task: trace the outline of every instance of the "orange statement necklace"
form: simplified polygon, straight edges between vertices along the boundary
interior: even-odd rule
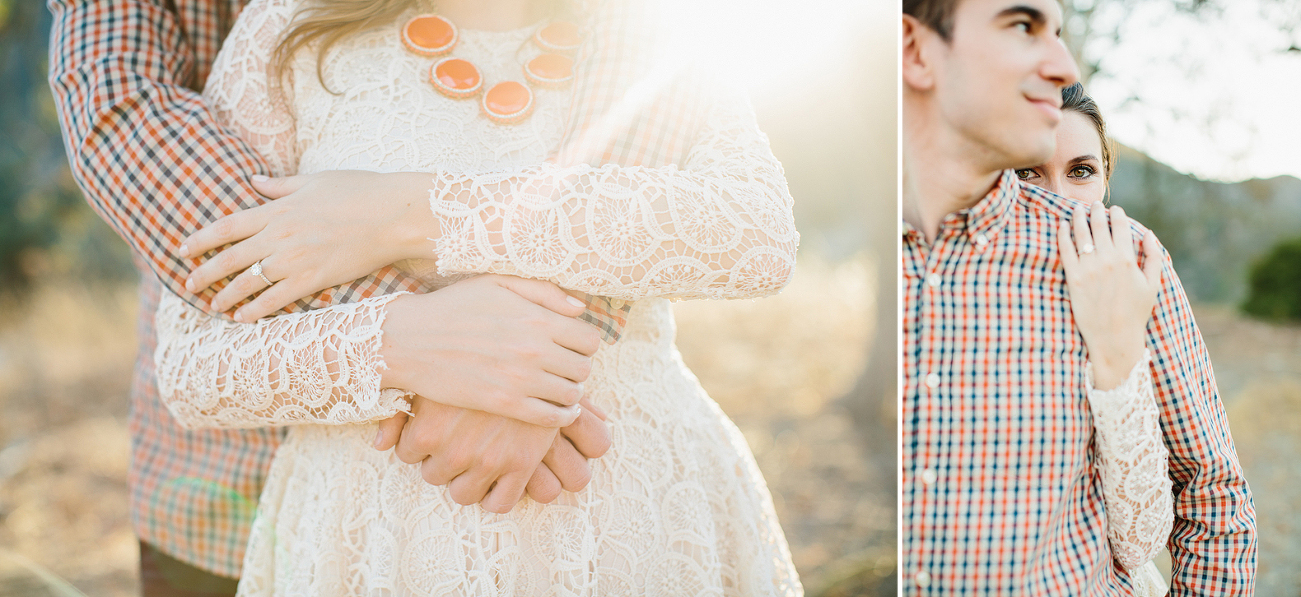
[[[467,99],[479,95],[483,86],[483,76],[474,64],[466,60],[448,56],[459,40],[459,31],[451,21],[438,15],[427,14],[414,17],[403,26],[401,36],[407,49],[419,55],[440,58],[429,68],[429,79],[434,88],[445,96],[456,99]],[[523,64],[523,75],[530,84],[545,88],[559,88],[569,83],[574,75],[574,62],[570,56],[582,42],[577,25],[569,22],[557,21],[539,28],[532,37],[533,42],[545,52]],[[513,124],[521,122],[533,114],[534,100],[532,89],[523,83],[508,80],[496,84],[481,95],[480,107],[485,116],[497,124]]]

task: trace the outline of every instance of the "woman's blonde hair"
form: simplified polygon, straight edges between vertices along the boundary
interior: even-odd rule
[[[326,54],[339,41],[351,35],[389,24],[409,9],[418,8],[432,13],[434,6],[427,0],[311,0],[295,17],[278,44],[273,54],[271,63],[273,80],[280,81],[291,58],[304,47],[315,44],[316,54],[316,75],[322,86],[329,90],[324,80],[323,65]],[[556,17],[564,13],[568,3],[564,0],[537,0],[550,16]]]

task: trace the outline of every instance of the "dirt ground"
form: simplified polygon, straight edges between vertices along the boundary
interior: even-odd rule
[[[680,351],[707,389],[743,430],[769,483],[797,565],[809,595],[873,595],[892,586],[895,561],[895,499],[874,488],[864,444],[836,399],[849,389],[863,366],[872,294],[866,265],[862,261],[834,267],[804,262],[791,286],[779,297],[755,301],[689,302],[677,304]],[[127,509],[128,437],[126,427],[127,395],[135,347],[135,294],[132,288],[103,289],[41,288],[24,304],[0,304],[0,463],[0,596],[58,595],[124,596],[137,594],[136,549]]]

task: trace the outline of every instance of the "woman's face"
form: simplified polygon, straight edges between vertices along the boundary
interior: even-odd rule
[[[1050,161],[1035,167],[1016,170],[1018,177],[1029,183],[1066,197],[1090,203],[1104,200],[1107,188],[1102,158],[1102,142],[1090,119],[1080,113],[1068,110],[1063,112],[1063,118],[1056,131],[1056,150]]]

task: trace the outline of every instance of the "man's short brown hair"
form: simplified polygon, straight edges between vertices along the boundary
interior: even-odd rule
[[[914,17],[924,25],[938,33],[942,39],[949,42],[953,24],[954,14],[959,0],[903,0],[903,13]]]

